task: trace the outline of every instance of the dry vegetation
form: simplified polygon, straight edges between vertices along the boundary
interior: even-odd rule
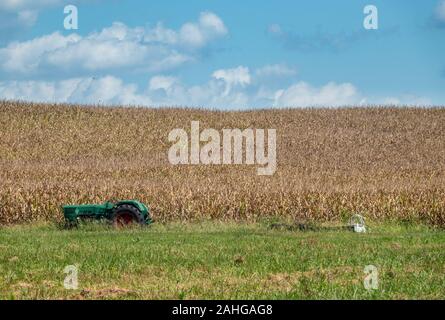
[[[354,211],[359,211],[370,218],[421,221],[445,226],[445,109],[397,108],[306,109],[239,112],[219,112],[187,109],[101,108],[70,106],[40,105],[0,102],[0,224],[61,218],[60,205],[71,203],[99,203],[109,199],[135,198],[151,205],[153,217],[159,221],[210,218],[244,220],[256,220],[263,217],[274,217],[328,220],[338,220]],[[167,152],[170,145],[167,138],[169,131],[175,128],[189,129],[191,120],[200,120],[201,128],[277,128],[277,173],[271,177],[257,176],[255,166],[172,166],[168,163]]]

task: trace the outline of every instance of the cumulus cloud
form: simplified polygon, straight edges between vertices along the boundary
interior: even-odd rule
[[[212,75],[213,79],[222,80],[225,84],[224,95],[228,95],[231,91],[233,87],[238,86],[243,87],[251,83],[251,78],[249,70],[247,67],[240,66],[232,69],[224,69],[216,70]]]
[[[177,31],[167,28],[160,22],[153,28],[145,30],[144,39],[145,42],[151,42],[169,45],[174,45],[188,48],[190,49],[203,47],[209,42],[217,38],[224,36],[228,33],[228,30],[221,18],[211,12],[202,12],[197,22],[188,22],[181,26],[181,28]]]
[[[36,9],[40,9],[46,7],[63,4],[69,2],[66,0],[2,0],[0,3],[0,10],[15,12],[19,12],[23,10],[31,8]],[[76,2],[75,0],[70,2]]]
[[[158,75],[151,77],[144,89],[132,83],[126,83],[120,78],[109,76],[95,78],[75,78],[66,80],[49,82],[35,81],[6,81],[0,82],[0,98],[11,100],[25,100],[43,102],[60,102],[98,104],[161,106],[192,106],[228,109],[241,109],[249,107],[280,107],[285,106],[294,107],[356,105],[360,104],[363,100],[356,87],[349,83],[329,83],[320,87],[316,87],[304,82],[298,82],[283,88],[274,90],[253,82],[248,68],[243,66],[234,68],[216,70],[208,81],[202,84],[190,86],[183,83],[179,78],[165,75]]]
[[[234,92],[228,96],[224,94],[225,87],[219,82],[212,80],[202,85],[188,87],[167,77],[156,76],[151,79],[147,90],[141,90],[137,85],[124,83],[121,79],[111,76],[107,76],[96,79],[90,78],[76,78],[59,81],[14,81],[0,82],[0,98],[8,100],[20,100],[38,102],[77,103],[112,105],[174,106],[199,106],[229,108],[244,107],[248,102],[247,96],[241,92]]]
[[[38,12],[34,10],[23,10],[18,13],[18,22],[28,27],[34,25],[37,20],[38,16]]]
[[[297,70],[284,64],[275,64],[271,65],[267,65],[257,69],[256,72],[256,76],[263,78],[265,77],[269,78],[270,77],[274,78],[277,77],[287,77],[294,76],[297,74]]]
[[[158,75],[151,78],[149,82],[149,90],[154,90],[152,91],[158,90],[162,90],[167,91],[175,85],[178,81],[179,80],[175,77]]]
[[[57,32],[50,35],[40,37],[29,41],[21,42],[15,42],[10,44],[5,48],[0,48],[0,68],[4,71],[8,72],[29,73],[35,72],[43,63],[44,60],[53,53],[59,50],[67,47],[71,44],[79,41],[81,37],[77,35],[64,36]]]
[[[38,18],[40,11],[46,8],[70,4],[76,4],[83,0],[0,0],[0,30],[2,33],[2,38],[8,37],[8,35],[13,34],[18,31],[34,26]]]
[[[414,95],[405,94],[398,97],[387,97],[382,99],[378,99],[376,103],[379,104],[389,105],[394,106],[407,106],[405,105],[414,106],[429,106],[433,105],[431,99]]]
[[[274,106],[343,106],[359,104],[362,100],[355,86],[349,83],[345,83],[337,84],[333,82],[327,84],[319,88],[311,86],[311,85],[305,82],[299,82],[283,90],[279,90],[275,92],[274,102]]]
[[[136,85],[132,84],[125,84],[121,79],[111,76],[106,76],[98,79],[90,78],[76,78],[59,81],[18,81],[0,82],[0,98],[10,100],[21,100],[37,102],[77,103],[100,104],[137,105],[151,105],[151,101],[148,96],[137,93],[138,89]]]
[[[78,73],[126,68],[141,71],[160,71],[176,67],[188,61],[194,60],[198,49],[227,34],[227,29],[221,19],[211,12],[202,12],[197,23],[186,23],[177,31],[166,28],[159,24],[152,28],[146,28],[140,27],[130,28],[123,23],[117,22],[99,32],[94,32],[84,37],[74,34],[65,36],[57,32],[39,37],[32,40],[20,42],[13,42],[0,49],[0,69],[7,72],[18,73],[24,75],[39,73],[54,69],[67,72],[74,71]]]
[[[127,83],[121,79],[110,75],[96,78],[86,77],[73,78],[57,81],[0,81],[0,99],[25,101],[114,105],[167,106],[179,106],[202,107],[225,109],[242,109],[260,107],[324,107],[357,106],[364,105],[369,103],[391,105],[432,105],[430,100],[414,95],[404,95],[391,97],[375,98],[365,97],[352,83],[340,83],[330,82],[319,87],[303,81],[294,82],[290,85],[275,89],[260,82],[253,82],[248,67],[241,66],[234,68],[216,70],[207,81],[198,85],[188,85],[182,82],[180,78],[161,74],[151,77],[145,86],[141,86],[134,83]],[[256,70],[269,70],[268,66]]]
[[[176,79],[176,81],[167,83],[164,89],[153,90],[152,81],[150,81],[150,90],[146,94],[151,97],[151,98],[157,106],[192,106],[229,109],[233,109],[244,108],[251,104],[251,98],[247,92],[241,86],[235,87],[228,93],[227,92],[226,84],[224,80],[220,80],[212,79],[205,83],[200,85],[188,86],[182,83]]]
[[[222,36],[227,34],[227,29],[222,20],[216,15],[210,12],[201,13],[198,23],[187,23],[182,26],[179,35],[180,41],[187,45],[195,47],[201,47],[207,43],[210,40],[216,37]]]

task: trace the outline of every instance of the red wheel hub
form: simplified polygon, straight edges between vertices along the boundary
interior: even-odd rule
[[[119,215],[116,220],[117,225],[120,226],[124,226],[132,224],[134,222],[134,218],[132,214],[130,213],[125,213],[127,212],[119,214]]]

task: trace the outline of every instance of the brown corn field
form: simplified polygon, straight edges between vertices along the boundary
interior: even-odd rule
[[[0,107],[0,225],[41,220],[61,221],[62,217],[60,206],[64,204],[101,203],[107,200],[138,199],[151,207],[153,217],[158,221],[211,219],[255,221],[265,218],[298,219],[324,221],[340,221],[354,212],[359,212],[369,219],[422,222],[445,226],[445,108],[386,108],[290,109],[229,112],[173,108],[167,109],[91,107],[33,104],[2,101]],[[191,120],[200,120],[201,129],[207,128],[273,128],[277,130],[277,172],[272,176],[257,176],[257,166],[237,165],[192,165],[174,166],[168,163],[167,152],[171,145],[167,134],[174,128],[185,128],[189,133]]]

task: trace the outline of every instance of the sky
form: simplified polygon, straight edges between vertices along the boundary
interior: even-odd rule
[[[166,0],[160,1],[122,0],[0,0],[0,99],[44,102],[152,106],[182,106],[229,109],[323,106],[410,105],[445,105],[445,0],[408,1],[404,0],[333,1],[329,0],[298,1],[292,0]],[[77,12],[77,21],[72,10],[65,11],[67,5],[74,5]],[[369,5],[373,6],[372,12],[364,9]]]

